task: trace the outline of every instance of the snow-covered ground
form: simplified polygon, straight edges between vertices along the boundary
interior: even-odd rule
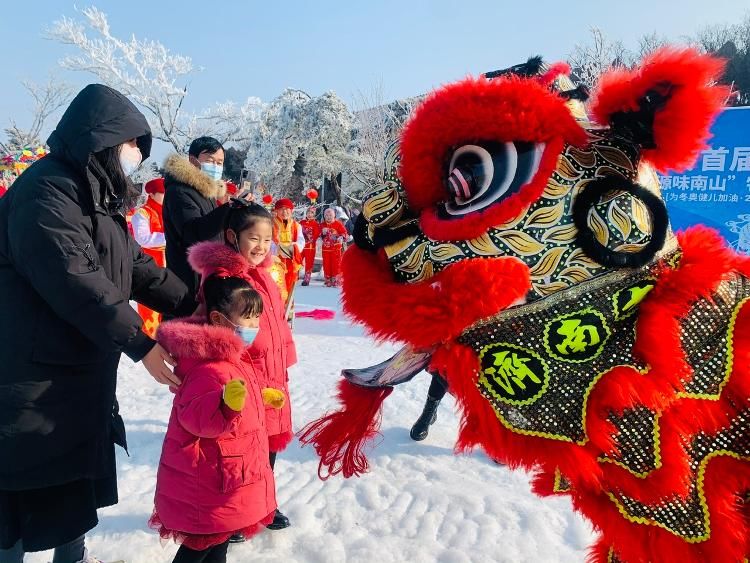
[[[438,418],[426,441],[417,444],[409,439],[409,427],[421,412],[430,378],[424,373],[410,383],[397,387],[385,403],[381,443],[370,454],[371,472],[363,477],[346,480],[338,476],[323,482],[317,478],[317,460],[311,447],[301,449],[296,442],[280,455],[276,471],[279,506],[289,517],[293,526],[283,531],[266,531],[247,543],[230,547],[228,562],[342,562],[383,563],[394,562],[425,563],[582,561],[593,533],[587,523],[573,513],[566,499],[540,499],[531,494],[527,475],[495,465],[483,453],[455,457],[452,450],[458,424],[453,401],[448,395],[440,406]],[[118,461],[120,504],[100,512],[100,525],[89,534],[88,544],[93,554],[105,561],[123,559],[129,563],[155,563],[171,561],[177,547],[170,543],[163,546],[146,524],[151,513],[157,465],[171,404],[171,394],[152,380],[142,367],[124,359],[121,364],[118,394],[128,433],[131,457],[121,454]],[[389,357],[396,348],[387,345],[378,347],[338,312],[335,321],[297,320],[295,333],[300,363],[292,369],[290,386],[296,429],[333,407],[332,394],[342,367],[366,367]],[[313,283],[310,287],[297,289],[298,310],[338,307],[338,291]],[[28,555],[30,563],[50,561],[50,553]]]

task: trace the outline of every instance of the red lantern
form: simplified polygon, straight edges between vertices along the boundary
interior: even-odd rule
[[[316,201],[318,197],[318,192],[316,189],[312,188],[311,189],[307,191],[306,195],[309,200],[314,204]]]
[[[267,205],[270,205],[272,202],[273,204],[273,196],[270,194],[265,194],[262,199],[263,203]]]

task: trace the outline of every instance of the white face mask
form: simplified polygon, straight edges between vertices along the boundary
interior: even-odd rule
[[[123,144],[120,149],[120,164],[125,175],[129,176],[135,172],[141,164],[142,159],[141,150],[137,147],[132,147],[127,144]]]
[[[223,171],[223,166],[218,164],[207,162],[203,162],[205,163],[201,163],[201,170],[207,175],[214,180],[221,180],[222,175]]]

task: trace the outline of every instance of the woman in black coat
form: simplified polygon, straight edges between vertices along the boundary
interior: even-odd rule
[[[165,362],[172,362],[168,354],[141,331],[142,320],[128,302],[131,298],[157,311],[175,314],[188,313],[196,306],[186,299],[186,287],[175,275],[156,266],[128,234],[123,213],[133,186],[126,177],[151,150],[151,133],[145,118],[125,96],[105,86],[89,85],[75,97],[48,141],[51,153],[24,172],[0,201],[0,561],[22,561],[23,552],[56,548],[55,562],[84,560],[83,535],[97,524],[96,509],[117,503],[114,443],[125,447],[124,427],[115,398],[117,370],[121,352],[142,363],[158,382],[179,384]]]

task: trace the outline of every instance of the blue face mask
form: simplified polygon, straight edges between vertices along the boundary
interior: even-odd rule
[[[252,328],[248,327],[236,326],[235,328],[235,332],[243,341],[247,346],[251,346],[256,338],[260,328]]]
[[[252,345],[259,331],[259,328],[254,328],[241,326],[234,323],[230,320],[224,315],[220,313],[221,315],[234,329],[235,334],[248,346]]]
[[[223,166],[214,163],[206,162],[201,164],[201,170],[213,180],[221,180],[222,175],[223,171]]]

